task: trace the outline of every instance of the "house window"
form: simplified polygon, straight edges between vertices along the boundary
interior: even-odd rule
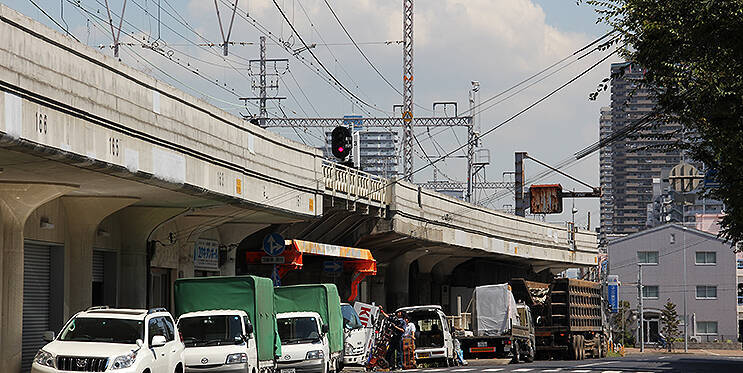
[[[697,285],[696,288],[696,298],[699,299],[716,299],[717,297],[717,286],[705,285]]]
[[[711,252],[699,251],[697,252],[696,253],[696,262],[695,260],[696,265],[712,265],[716,264],[716,252]]]
[[[737,259],[737,269],[743,269],[743,259]]]
[[[658,264],[658,251],[638,251],[637,253],[638,259],[638,263],[647,264]]]
[[[697,321],[696,325],[697,327],[697,334],[704,335],[716,335],[718,331],[718,327],[717,329],[718,323],[715,321]]]
[[[645,285],[647,286],[643,286],[643,298],[646,299],[658,299],[659,297],[659,287],[657,286],[649,286]]]

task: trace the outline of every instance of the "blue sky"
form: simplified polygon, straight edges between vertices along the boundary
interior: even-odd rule
[[[483,100],[570,54],[605,32],[606,28],[595,23],[596,15],[588,5],[576,5],[575,0],[430,0],[415,2],[415,100],[422,108],[430,108],[433,101],[456,100],[461,110],[467,107],[470,80],[480,80]],[[352,46],[322,0],[277,0],[306,43],[346,45],[318,45],[313,51],[333,75],[352,91],[375,107],[366,111],[353,103],[312,69],[318,67],[307,52],[294,56],[275,41],[281,39],[295,49],[301,46],[270,0],[239,0],[241,15],[236,18],[231,41],[257,42],[261,32],[242,15],[247,14],[272,33],[268,46],[268,57],[289,58],[289,71],[281,70],[278,91],[268,93],[287,97],[279,108],[272,103],[268,108],[274,116],[282,111],[289,116],[340,116],[351,113],[384,116],[402,100],[370,67]],[[254,78],[245,61],[259,57],[256,45],[234,46],[225,60],[218,49],[193,45],[207,40],[219,43],[221,39],[213,2],[204,0],[162,0],[160,46],[167,45],[162,54],[173,54],[171,59],[140,47],[157,39],[156,0],[128,0],[121,40],[133,45],[122,46],[121,61],[234,114],[256,111],[254,107],[242,108],[237,96],[255,96],[250,84]],[[608,104],[608,94],[604,94],[596,101],[587,101],[588,94],[609,72],[609,63],[618,61],[611,58],[553,97],[483,139],[484,147],[491,152],[491,164],[486,170],[489,181],[501,181],[503,172],[513,170],[513,151],[526,151],[544,161],[556,163],[598,139],[599,108]],[[328,0],[357,42],[377,42],[401,39],[401,0]],[[597,52],[580,61],[573,61],[560,71],[481,114],[479,118],[483,131],[491,128],[589,67],[608,52]],[[65,20],[71,33],[83,42],[110,55],[111,37],[109,27],[86,12],[99,16],[105,14],[104,0],[80,0],[81,8],[72,4],[78,1],[63,0]],[[401,84],[401,49],[399,45],[362,44],[362,48],[385,77],[399,88]],[[417,134],[428,154],[435,155],[456,148],[465,137],[463,130],[448,131],[431,139],[428,130]],[[598,158],[595,154],[568,171],[594,185],[598,184]],[[60,30],[28,0],[11,0],[3,3],[55,29]],[[592,226],[598,221],[598,200],[577,200],[576,223],[586,224],[588,210],[593,213]],[[276,131],[287,137],[318,147],[323,136],[318,129],[300,130],[301,138],[292,130]],[[453,160],[440,167],[450,179],[464,180],[461,161]],[[60,1],[35,1],[61,23]],[[559,182],[569,189],[582,187],[564,178],[554,175],[540,183]],[[492,207],[502,208],[513,204],[509,195],[493,202]],[[430,180],[432,173],[430,168],[415,176],[416,181]],[[532,164],[527,166],[527,177],[543,170]],[[226,0],[220,0],[224,22],[228,22]],[[118,14],[123,0],[108,0]],[[553,221],[570,219],[566,214],[546,218]],[[416,166],[426,164],[423,155],[418,151]],[[209,79],[197,78],[190,69],[196,69]],[[416,116],[432,115],[424,109],[417,109]]]

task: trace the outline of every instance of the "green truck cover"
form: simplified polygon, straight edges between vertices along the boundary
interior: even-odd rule
[[[258,352],[258,360],[263,361],[274,360],[274,356],[281,356],[281,346],[277,328],[274,306],[274,288],[271,279],[254,276],[237,276],[235,277],[214,277],[179,279],[175,283],[175,307],[176,317],[189,312],[211,310],[243,310],[248,314],[254,329]]]
[[[343,319],[340,306],[340,298],[335,284],[312,284],[309,285],[282,286],[274,289],[275,297],[275,305],[277,313],[293,312],[316,312],[321,316],[323,323],[328,325],[329,330],[328,337],[331,352],[338,352],[343,350],[344,344],[344,340]]]

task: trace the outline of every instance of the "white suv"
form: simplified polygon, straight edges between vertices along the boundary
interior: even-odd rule
[[[161,308],[148,310],[134,309],[110,309],[106,307],[95,307],[74,315],[64,326],[59,336],[55,338],[53,332],[46,332],[45,339],[49,342],[36,354],[32,366],[31,373],[49,373],[77,371],[93,372],[140,373],[183,373],[184,347],[176,326],[170,313]]]

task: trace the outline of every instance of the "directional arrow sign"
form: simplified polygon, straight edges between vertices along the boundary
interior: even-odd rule
[[[273,256],[277,256],[282,254],[285,248],[285,242],[282,236],[277,233],[271,233],[264,238],[263,243],[263,250],[269,255]]]
[[[339,261],[324,261],[324,263],[323,268],[324,272],[336,273],[342,271],[343,267],[342,263]]]

